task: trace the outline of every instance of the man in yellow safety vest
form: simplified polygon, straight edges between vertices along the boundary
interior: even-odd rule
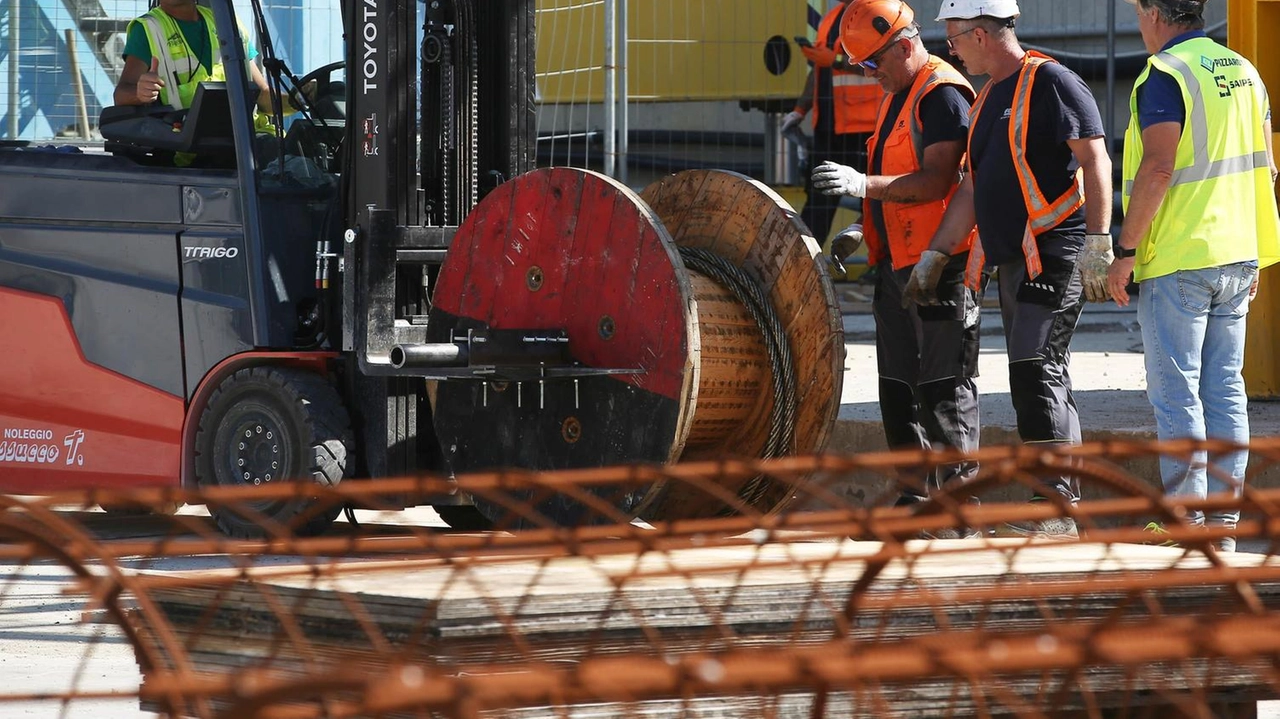
[[[1128,0],[1135,4],[1139,27],[1151,58],[1133,87],[1123,163],[1125,221],[1118,242],[1119,252],[1108,274],[1109,291],[1119,305],[1128,305],[1130,272],[1139,285],[1138,318],[1142,329],[1149,399],[1153,405],[1159,440],[1222,438],[1242,444],[1249,441],[1247,399],[1242,375],[1248,306],[1257,289],[1258,269],[1280,261],[1280,220],[1273,186],[1276,177],[1268,96],[1256,69],[1240,55],[1208,38],[1203,31],[1203,0]],[[1161,474],[1166,494],[1204,499],[1209,492],[1241,492],[1248,459],[1247,450],[1214,455],[1212,471],[1204,451],[1189,457],[1162,457]],[[1187,512],[1190,522],[1224,531],[1235,529],[1239,509]],[[1235,537],[1224,534],[1217,539],[1218,550],[1235,550]]]

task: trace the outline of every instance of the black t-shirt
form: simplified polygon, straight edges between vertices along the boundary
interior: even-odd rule
[[[1022,257],[1021,243],[1028,216],[1012,158],[1008,132],[1013,95],[1018,81],[1018,72],[991,87],[976,124],[972,129],[970,165],[974,172],[975,208],[978,228],[988,264],[1002,264]],[[1024,154],[1043,194],[1050,203],[1067,191],[1073,181],[1078,164],[1066,140],[1103,136],[1104,129],[1098,108],[1090,90],[1079,76],[1057,63],[1047,63],[1038,68],[1031,91],[1029,124]],[[1062,248],[1062,255],[1074,255],[1082,245],[1085,231],[1085,215],[1082,207],[1053,229],[1039,236],[1042,250],[1047,243]]]
[[[964,141],[968,136],[970,103],[964,93],[954,85],[944,84],[930,89],[920,101],[920,114],[922,134],[922,151],[934,143],[946,141]],[[874,155],[869,160],[869,175],[882,175],[883,149],[910,92],[909,88],[892,95],[884,124],[879,128]],[[882,200],[864,199],[864,211],[876,228],[881,239],[887,237]],[[889,255],[889,245],[885,242],[885,252]]]
[[[835,115],[833,69],[814,67],[812,71],[816,73],[815,84],[815,101],[818,114],[815,134],[821,136],[830,136],[835,134]],[[825,46],[839,53],[843,52],[836,44],[840,34],[843,16],[851,3],[841,5],[838,10],[839,14],[832,26]]]

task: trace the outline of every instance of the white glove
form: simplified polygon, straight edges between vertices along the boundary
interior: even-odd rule
[[[827,195],[845,195],[861,198],[865,197],[867,181],[866,175],[851,167],[825,161],[814,169],[812,176],[813,186]]]
[[[1084,247],[1080,255],[1079,264],[1083,286],[1084,299],[1090,302],[1104,302],[1112,298],[1107,288],[1108,269],[1114,260],[1111,234],[1087,234]]]
[[[938,305],[937,288],[943,273],[950,259],[950,255],[934,250],[925,250],[914,267],[903,293],[902,305],[905,309],[913,302],[918,305]]]
[[[782,133],[786,133],[793,128],[798,126],[805,117],[804,113],[794,110],[784,116],[780,129]]]

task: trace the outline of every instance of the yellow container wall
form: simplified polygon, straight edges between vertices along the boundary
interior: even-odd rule
[[[627,74],[629,98],[634,101],[699,101],[794,98],[802,86],[808,69],[792,37],[809,34],[806,2],[793,0],[633,0],[628,3],[628,41]],[[601,102],[604,88],[604,3],[599,0],[539,0],[537,7],[537,66],[539,98],[545,103]],[[772,36],[785,39],[791,59],[782,75],[770,74],[765,62],[766,44]]]
[[[1258,399],[1280,399],[1280,315],[1280,267],[1273,267],[1261,272],[1258,295],[1249,311],[1244,374],[1248,395]],[[1228,45],[1254,62],[1271,93],[1273,109],[1276,105],[1277,90],[1280,86],[1280,43],[1275,42],[1275,33],[1280,27],[1280,0],[1230,0],[1228,6]],[[1280,136],[1276,136],[1273,146],[1280,149]],[[1273,116],[1273,129],[1277,126]]]

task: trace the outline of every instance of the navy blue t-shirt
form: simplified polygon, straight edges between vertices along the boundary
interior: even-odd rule
[[[920,150],[942,141],[964,141],[968,135],[970,102],[962,91],[954,85],[944,84],[929,90],[920,101],[920,113],[922,136]],[[875,154],[869,158],[869,175],[882,175],[883,148],[890,134],[910,92],[909,88],[892,95],[884,124],[879,129]],[[882,201],[868,198],[864,200],[864,210],[882,238],[887,236]],[[886,254],[889,254],[889,244],[885,243]]]
[[[1173,76],[1160,69],[1153,66],[1146,81],[1138,88],[1137,103],[1140,127],[1144,130],[1152,125],[1164,122],[1175,122],[1182,124],[1185,119],[1185,106],[1179,85]],[[1184,41],[1207,36],[1202,30],[1193,30],[1179,35],[1171,40],[1162,47],[1162,52]]]
[[[1186,113],[1185,105],[1180,88],[1174,76],[1158,68],[1153,66],[1146,81],[1138,88],[1137,99],[1138,116],[1140,128],[1144,130],[1156,124],[1167,122],[1185,123]],[[1185,41],[1206,36],[1203,30],[1193,30],[1179,35],[1168,42],[1161,50],[1163,52]],[[1268,107],[1266,114],[1267,120],[1272,116]]]
[[[973,171],[975,209],[978,228],[988,264],[995,265],[1022,258],[1021,244],[1028,218],[1012,157],[1008,134],[1012,101],[1019,75],[1015,73],[991,87],[976,125],[972,129],[970,165]],[[1024,155],[1043,194],[1051,202],[1066,192],[1074,181],[1078,164],[1066,141],[1103,136],[1104,128],[1096,102],[1090,90],[1079,76],[1058,63],[1045,63],[1037,71],[1031,91],[1029,124]],[[1085,229],[1085,213],[1082,207],[1039,238],[1042,250],[1048,243],[1060,248],[1055,254],[1074,255],[1083,244]]]

